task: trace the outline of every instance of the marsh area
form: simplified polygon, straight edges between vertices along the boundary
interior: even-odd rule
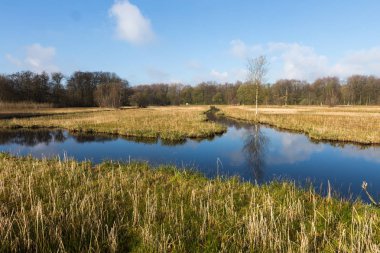
[[[333,190],[338,196],[353,200],[360,196],[366,202],[366,197],[361,190],[361,182],[368,181],[369,189],[376,197],[380,192],[380,146],[361,146],[347,143],[335,142],[315,142],[303,134],[280,130],[263,125],[255,125],[222,118],[210,119],[227,127],[227,132],[212,138],[194,139],[188,139],[180,141],[170,141],[157,138],[146,138],[122,137],[114,135],[88,134],[77,134],[64,130],[41,129],[37,130],[0,130],[0,151],[18,155],[31,155],[38,158],[45,157],[69,157],[80,161],[89,160],[96,164],[106,160],[129,162],[134,160],[145,161],[154,166],[162,164],[173,164],[179,168],[194,169],[211,178],[219,176],[225,177],[238,176],[243,180],[261,184],[277,180],[291,180],[302,186],[307,186],[311,182],[315,189],[323,195],[327,192],[328,181],[331,185]]]

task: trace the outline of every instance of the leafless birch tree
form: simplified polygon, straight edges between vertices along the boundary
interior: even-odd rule
[[[248,80],[251,83],[256,86],[255,87],[256,91],[255,95],[256,117],[258,113],[258,104],[259,90],[260,84],[261,86],[264,81],[265,77],[267,73],[267,69],[268,63],[266,57],[267,56],[262,55],[255,58],[250,58],[247,60]]]

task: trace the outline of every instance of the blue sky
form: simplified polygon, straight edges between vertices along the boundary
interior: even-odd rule
[[[320,76],[334,75],[343,79],[352,74],[380,75],[380,1],[326,0],[295,1],[203,0],[122,0],[118,1],[108,0],[99,1],[83,0],[0,0],[0,73],[9,73],[21,70],[44,71],[60,71],[67,75],[77,70],[96,70],[111,71],[130,81],[132,85],[156,82],[179,82],[194,84],[204,81],[232,82],[245,79],[246,75],[245,67],[247,58],[265,54],[269,61],[269,70],[266,81],[272,82],[281,78],[296,78],[311,81]]]

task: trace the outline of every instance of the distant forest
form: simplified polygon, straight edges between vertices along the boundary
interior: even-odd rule
[[[0,75],[0,102],[24,102],[49,103],[57,107],[89,107],[93,106],[112,107],[117,107],[125,105],[136,105],[142,107],[150,105],[208,104],[253,104],[255,100],[255,90],[254,85],[246,82],[226,83],[204,82],[194,86],[179,84],[157,84],[130,86],[127,80],[124,80],[113,73],[105,72],[76,72],[66,78],[62,73],[35,73],[26,71],[7,75]],[[271,84],[260,85],[259,104],[277,105],[380,105],[380,78],[372,76],[354,75],[343,82],[336,77],[322,77],[311,83],[304,81],[283,79]]]

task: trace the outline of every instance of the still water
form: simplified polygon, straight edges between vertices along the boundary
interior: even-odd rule
[[[78,160],[90,160],[96,163],[106,160],[144,160],[153,165],[166,164],[174,164],[182,168],[189,167],[199,170],[208,177],[223,176],[238,176],[247,181],[263,183],[278,179],[287,179],[296,181],[301,186],[308,185],[311,181],[317,190],[324,195],[328,179],[334,191],[341,197],[353,199],[361,196],[364,201],[368,201],[361,189],[361,181],[367,181],[369,190],[376,198],[380,196],[380,146],[359,146],[351,144],[314,142],[302,134],[283,131],[260,125],[251,125],[225,120],[220,120],[229,127],[225,134],[209,139],[198,140],[190,139],[181,142],[175,143],[152,139],[128,139],[120,137],[107,135],[77,135],[61,130],[12,130],[0,132],[0,152],[7,152],[17,155],[32,155],[36,157],[72,157]]]

